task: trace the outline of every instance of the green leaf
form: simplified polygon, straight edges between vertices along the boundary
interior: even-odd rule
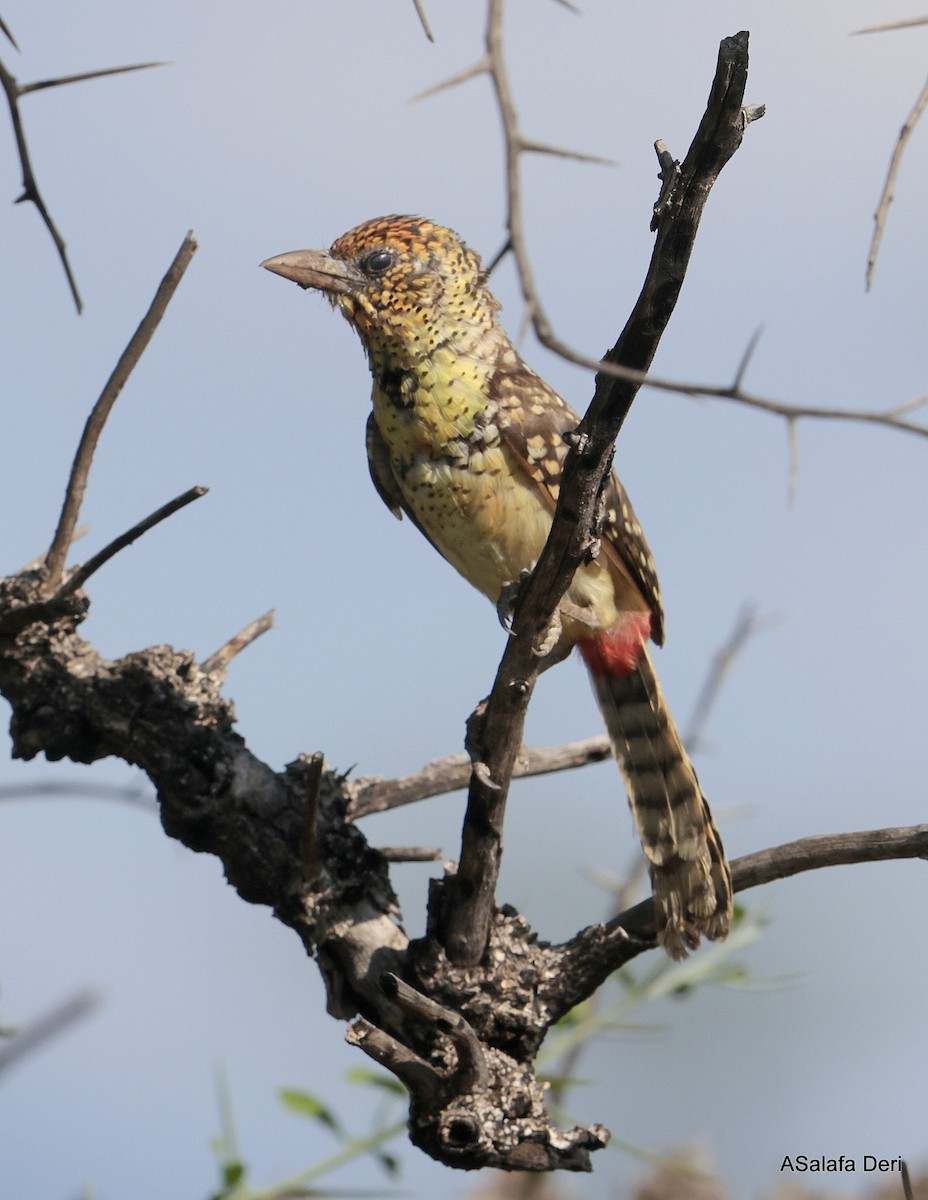
[[[374,1156],[387,1175],[394,1178],[400,1175],[400,1165],[398,1160],[394,1155],[384,1152],[378,1152]]]
[[[315,1121],[326,1127],[340,1138],[344,1137],[344,1131],[340,1123],[330,1108],[317,1096],[299,1089],[282,1089],[279,1093],[279,1098],[282,1104],[292,1112]]]

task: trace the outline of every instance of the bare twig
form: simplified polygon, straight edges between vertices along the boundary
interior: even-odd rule
[[[197,485],[163,505],[116,538],[70,574],[52,599],[57,600],[74,593],[98,570],[120,551],[130,545],[146,532],[178,511],[208,493],[208,488]]]
[[[145,316],[126,347],[87,420],[73,464],[57,529],[46,559],[45,590],[50,594],[57,590],[63,577],[65,563],[79,515],[94,453],[105,423],[122,389],[157,328],[172,297],[197,248],[192,233],[188,233],[163,279]]]
[[[360,780],[353,784],[354,794],[348,815],[353,820],[433,797],[458,791],[468,786],[473,765],[469,756],[462,754],[435,760],[413,774],[389,780],[378,779]],[[605,734],[556,747],[531,748],[517,761],[512,778],[534,776],[572,769],[601,761],[611,756],[611,747]]]
[[[927,80],[901,129],[891,159],[883,189],[874,217],[875,225],[867,260],[866,289],[870,288],[890,206],[894,198],[895,186],[904,151],[914,129],[928,104],[928,80]]]
[[[487,1071],[484,1050],[474,1030],[461,1014],[442,1005],[417,990],[391,972],[385,972],[380,981],[383,992],[416,1021],[434,1028],[451,1040],[457,1053],[455,1072],[459,1077],[461,1089],[470,1091],[486,1085]]]
[[[928,823],[919,826],[886,828],[876,830],[807,837],[770,849],[743,856],[732,863],[733,890],[740,892],[800,873],[835,866],[910,858],[928,859]]]
[[[71,996],[57,1005],[47,1013],[16,1033],[13,1037],[0,1044],[0,1074],[43,1044],[64,1032],[77,1022],[96,1010],[103,1003],[100,994],[93,989],[86,989]]]
[[[441,849],[433,847],[403,847],[399,846],[393,847],[379,846],[378,853],[388,862],[402,863],[415,862],[429,862],[440,861],[442,857]]]
[[[928,825],[922,825],[806,838],[734,859],[731,866],[734,891],[739,893],[751,888],[807,871],[857,863],[917,858],[928,859]],[[556,949],[558,958],[557,969],[551,973],[552,988],[558,991],[558,1010],[566,1011],[585,998],[617,969],[656,944],[653,900],[649,898],[619,914],[604,925],[588,927]]]
[[[78,312],[82,311],[82,302],[67,252],[66,244],[51,216],[37,185],[31,161],[19,104],[20,98],[32,92],[71,83],[163,65],[159,63],[147,63],[117,68],[105,69],[25,84],[21,84],[0,61],[0,84],[5,92],[10,112],[22,173],[23,191],[15,203],[30,202],[34,204],[55,244]],[[0,27],[12,43],[17,45],[5,25],[0,20]]]
[[[738,893],[804,872],[838,866],[913,858],[928,859],[928,823],[919,826],[897,827],[830,835],[815,835],[745,855],[731,862],[733,889]],[[646,932],[639,919],[654,908],[650,899],[616,916],[615,922],[630,932]]]
[[[440,1076],[425,1060],[394,1037],[364,1018],[358,1018],[346,1031],[345,1040],[348,1044],[359,1048],[374,1061],[395,1075],[407,1087],[411,1095],[419,1097],[436,1095],[440,1089]]]
[[[224,671],[232,660],[258,638],[274,626],[274,610],[272,609],[245,626],[201,664],[201,669],[206,673]]]

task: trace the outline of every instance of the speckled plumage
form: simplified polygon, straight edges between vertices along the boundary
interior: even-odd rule
[[[441,554],[471,583],[496,603],[505,587],[534,565],[550,530],[569,433],[579,420],[559,395],[524,363],[497,320],[499,304],[489,291],[480,259],[452,231],[419,217],[391,216],[368,221],[340,237],[328,251],[299,251],[269,260],[264,266],[307,287],[322,289],[355,329],[367,353],[374,384],[366,439],[371,475],[380,496],[397,516],[407,514]],[[651,870],[662,940],[669,953],[679,957],[703,935],[722,938],[730,925],[731,880],[718,834],[659,687],[644,641],[663,641],[663,607],[653,558],[624,489],[614,475],[606,488],[601,554],[577,570],[561,612],[560,651],[577,643],[591,673]]]

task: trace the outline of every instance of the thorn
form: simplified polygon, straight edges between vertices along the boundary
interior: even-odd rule
[[[1,17],[0,19],[0,29],[17,51],[20,49],[9,28]]]
[[[795,500],[798,484],[799,448],[797,423],[795,418],[790,415],[787,420],[789,455],[788,501],[791,505]]]
[[[20,94],[24,95],[32,92],[77,82],[85,81],[108,76],[168,65],[164,62],[149,62],[120,67],[103,69],[39,81],[20,86]]]
[[[513,248],[512,239],[510,235],[485,269],[486,277],[490,276],[507,254],[511,252]]]
[[[414,6],[425,34],[429,41],[434,43],[435,39],[426,16],[421,0],[413,0]]]
[[[482,74],[488,73],[490,69],[489,56],[485,56],[470,67],[447,79],[413,96],[410,102],[415,103],[470,80]]]
[[[516,141],[517,149],[524,152],[546,154],[582,162],[613,167],[620,165],[616,160],[559,147],[519,137]]]
[[[763,331],[763,326],[758,326],[749,341],[738,367],[732,386],[732,392],[736,393],[740,392],[744,375],[751,359],[758,344]]]

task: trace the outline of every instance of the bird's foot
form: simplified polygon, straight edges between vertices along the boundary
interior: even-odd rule
[[[496,606],[497,615],[501,625],[507,633],[512,634],[512,624],[518,599],[521,591],[532,572],[532,568],[523,568],[518,579],[507,582],[501,590]]]

